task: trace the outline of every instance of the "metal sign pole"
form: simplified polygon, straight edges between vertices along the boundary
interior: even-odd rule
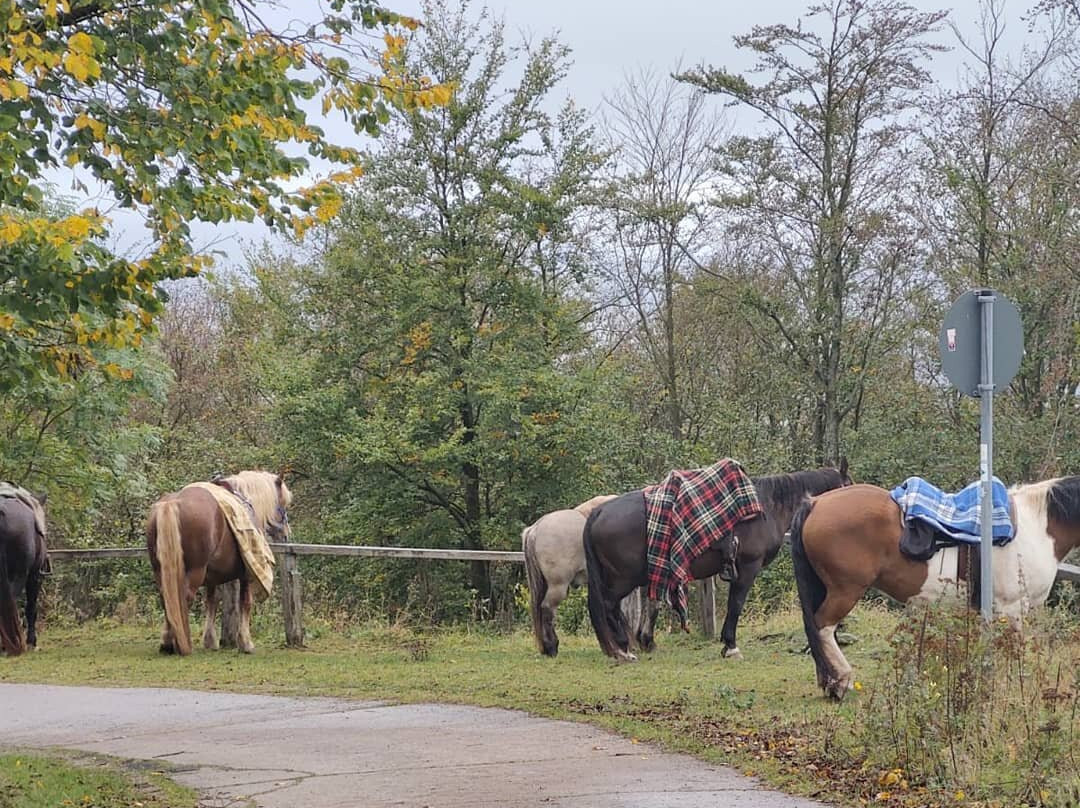
[[[993,457],[993,404],[994,390],[993,367],[993,307],[995,296],[993,290],[981,290],[978,295],[982,329],[981,352],[982,363],[981,380],[979,386],[981,439],[980,448],[981,484],[981,543],[980,562],[981,610],[983,618],[989,622],[992,618],[993,589],[992,566],[992,491]]]

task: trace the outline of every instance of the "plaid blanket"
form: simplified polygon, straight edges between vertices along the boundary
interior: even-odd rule
[[[955,494],[946,493],[919,477],[911,477],[890,492],[890,496],[901,508],[906,524],[917,520],[931,525],[934,529],[955,541],[976,544],[981,541],[980,482],[974,482]],[[1011,520],[1008,494],[1004,484],[995,476],[992,481],[992,535],[994,545],[1007,544],[1013,537],[1013,526]]]
[[[686,583],[690,578],[690,564],[706,550],[732,533],[739,522],[756,517],[763,512],[753,484],[740,465],[735,460],[725,459],[705,469],[671,471],[660,484],[643,489],[647,515],[647,597],[656,600],[667,599],[686,626]]]

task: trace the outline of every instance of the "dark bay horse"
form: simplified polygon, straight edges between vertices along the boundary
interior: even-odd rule
[[[726,615],[720,636],[724,644],[723,656],[731,658],[742,658],[736,639],[737,625],[750,590],[759,573],[773,561],[783,544],[785,535],[795,513],[808,497],[851,485],[846,458],[841,460],[840,468],[824,467],[814,470],[751,478],[764,511],[764,517],[740,529],[737,556],[737,576],[729,584]],[[639,646],[645,651],[653,648],[654,628],[660,604],[650,601],[637,637]]]
[[[206,617],[203,634],[203,646],[211,649],[219,647],[215,629],[217,603],[215,587],[233,580],[240,580],[240,625],[237,643],[239,650],[249,654],[255,649],[250,634],[250,618],[252,602],[251,577],[242,557],[237,541],[213,494],[203,488],[190,485],[178,492],[165,495],[152,506],[147,525],[147,546],[156,582],[162,597],[166,617],[160,651],[188,655],[192,649],[188,610],[199,588],[206,585]],[[280,540],[288,535],[287,509],[293,496],[279,475],[263,471],[242,471],[221,481],[224,487],[241,495],[251,505],[257,529],[272,540]]]
[[[44,498],[34,498],[26,492],[12,487],[3,489],[12,492],[12,496],[0,495],[0,650],[10,656],[18,655],[37,645],[37,606],[42,574],[48,564],[45,537],[44,514],[41,508]],[[17,597],[24,591],[25,595],[26,630],[24,634],[18,611]]]
[[[791,547],[805,630],[816,665],[818,683],[827,695],[841,700],[853,682],[853,670],[835,641],[836,626],[851,610],[871,585],[902,603],[911,600],[930,601],[957,594],[959,578],[959,548],[943,547],[927,561],[915,561],[899,552],[903,516],[887,490],[870,485],[858,485],[818,496],[801,507],[791,524]],[[1045,603],[1057,573],[1057,565],[1069,551],[1080,545],[1080,475],[1010,487],[1009,493],[1014,513],[1014,537],[1008,544],[993,547],[993,602],[995,612],[1017,623],[1027,608]]]
[[[851,484],[845,458],[839,469],[830,467],[790,474],[751,478],[764,512],[760,517],[740,523],[737,531],[738,539],[731,548],[713,547],[693,561],[689,569],[694,580],[717,575],[730,582],[727,614],[722,635],[726,656],[740,656],[735,637],[737,623],[751,585],[762,568],[774,559],[781,546],[792,516],[807,496]],[[590,615],[602,649],[610,656],[626,660],[636,659],[629,651],[629,639],[625,622],[617,606],[621,599],[646,581],[646,509],[643,491],[636,489],[596,509],[586,524],[584,543],[587,560],[592,553],[589,569]],[[650,600],[636,638],[642,650],[650,650],[654,644],[653,632],[659,604]]]

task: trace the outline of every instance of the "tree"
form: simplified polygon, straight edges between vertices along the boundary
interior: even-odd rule
[[[749,34],[735,37],[735,44],[760,56],[752,72],[764,77],[760,84],[723,69],[702,67],[682,74],[681,79],[760,113],[768,130],[762,136],[732,138],[726,146],[730,190],[720,200],[736,217],[732,238],[761,245],[764,272],[772,274],[783,295],[751,294],[745,300],[751,312],[781,335],[804,372],[815,405],[813,439],[818,461],[839,459],[842,422],[860,406],[867,371],[881,353],[892,311],[919,247],[908,226],[906,180],[912,168],[903,151],[911,138],[910,117],[929,78],[923,63],[938,48],[924,39],[938,29],[945,14],[920,12],[898,0],[838,0],[812,6],[798,25],[755,26]]]
[[[958,89],[935,93],[924,140],[931,161],[924,206],[934,238],[933,265],[952,297],[975,285],[996,287],[1018,304],[1025,327],[1025,358],[997,417],[1010,426],[999,431],[1005,460],[1022,478],[1048,476],[1068,466],[1062,460],[1069,452],[1064,437],[1073,431],[1075,391],[1080,380],[1072,333],[1080,312],[1076,278],[1078,218],[1077,212],[1080,105],[1073,70],[1061,60],[1076,43],[1077,26],[1058,15],[1045,18],[1038,45],[1027,47],[1018,59],[1001,51],[1006,27],[1003,2],[988,0],[981,5],[979,36],[969,38],[954,30],[969,60]]]
[[[282,342],[306,346],[295,385],[280,402],[302,471],[319,470],[351,523],[351,540],[447,542],[471,549],[505,545],[516,538],[523,520],[534,518],[540,503],[568,502],[584,470],[575,460],[573,417],[583,388],[565,372],[584,343],[579,323],[586,309],[573,295],[581,276],[578,210],[589,195],[598,162],[583,114],[569,103],[554,117],[545,110],[549,95],[566,70],[566,49],[551,38],[513,48],[506,44],[501,23],[469,21],[465,10],[434,4],[425,7],[426,29],[404,50],[407,67],[457,89],[446,108],[393,113],[368,170],[329,236],[330,246],[321,264],[288,276],[294,336]],[[487,566],[475,563],[469,580],[481,598],[492,593]]]
[[[695,405],[695,390],[685,388],[689,374],[684,342],[676,332],[679,318],[675,309],[680,290],[695,271],[695,253],[713,247],[715,211],[708,203],[718,175],[713,149],[723,137],[722,117],[708,111],[706,95],[669,79],[660,79],[645,70],[628,77],[606,102],[606,132],[608,145],[615,156],[611,165],[614,173],[605,200],[613,248],[611,277],[620,305],[628,311],[637,337],[662,385],[662,427],[675,446],[700,428],[701,413]]]
[[[265,6],[252,0],[150,0],[134,4],[113,0],[0,0],[0,277],[0,389],[11,385],[15,376],[45,371],[62,375],[93,360],[95,346],[137,346],[162,304],[154,286],[160,280],[198,273],[207,260],[190,252],[188,221],[262,220],[297,233],[333,217],[340,205],[340,186],[361,171],[361,152],[335,144],[307,120],[306,103],[320,95],[324,111],[340,109],[358,130],[374,134],[392,106],[424,106],[444,101],[450,89],[414,79],[400,70],[404,38],[388,27],[375,73],[357,70],[349,63],[368,64],[376,49],[363,33],[377,26],[417,27],[417,21],[384,10],[370,0],[331,0],[328,14],[304,30],[276,29],[261,18]],[[52,217],[43,213],[45,171],[63,165],[143,216],[154,242],[148,256],[134,261],[117,258],[100,245],[107,221],[97,210]],[[295,154],[298,148],[337,171],[293,191],[290,187],[309,170],[308,160]]]

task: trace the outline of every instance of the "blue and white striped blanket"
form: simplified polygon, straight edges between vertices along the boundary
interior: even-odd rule
[[[980,542],[981,510],[979,506],[979,482],[972,483],[955,494],[946,493],[919,477],[911,477],[891,491],[891,498],[899,504],[906,524],[916,520],[932,525],[936,530],[957,541],[976,544]],[[1013,538],[1014,530],[1011,520],[1008,494],[1004,484],[995,476],[992,481],[992,536],[994,545],[1004,545]]]

